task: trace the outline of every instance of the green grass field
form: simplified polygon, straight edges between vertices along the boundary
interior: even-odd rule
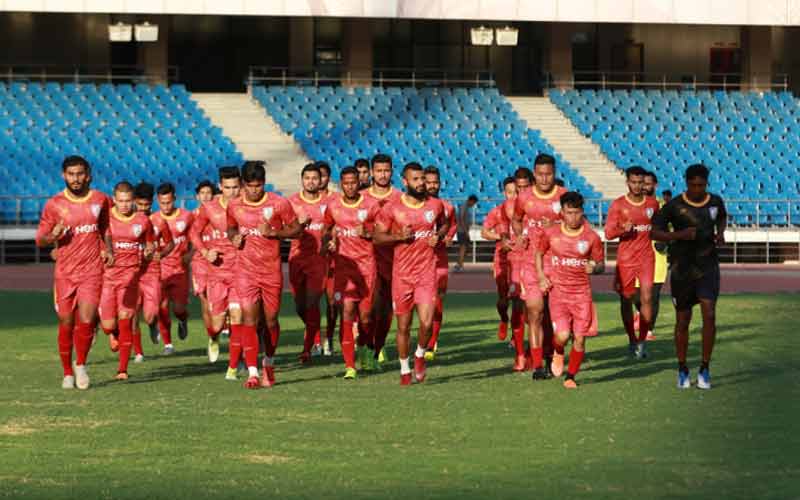
[[[0,297],[0,498],[65,498],[461,498],[800,498],[800,388],[795,343],[800,316],[800,295],[727,296],[720,301],[717,355],[712,365],[713,391],[677,391],[671,334],[673,311],[665,296],[658,335],[648,361],[630,361],[613,297],[598,297],[602,336],[590,341],[578,391],[567,392],[557,380],[533,383],[528,376],[510,373],[511,352],[495,338],[496,322],[492,295],[451,295],[448,299],[440,353],[425,384],[401,389],[393,344],[389,349],[393,359],[384,373],[346,382],[339,378],[343,370],[340,357],[323,359],[310,368],[295,362],[301,343],[301,323],[290,313],[291,299],[285,301],[277,387],[251,392],[223,379],[226,355],[215,367],[205,361],[205,333],[196,319],[187,343],[177,342],[178,355],[162,359],[146,338],[146,364],[132,365],[128,383],[113,382],[117,361],[101,337],[90,355],[91,390],[62,391],[50,294],[1,292]],[[698,365],[699,333],[693,328],[690,366],[694,375]]]

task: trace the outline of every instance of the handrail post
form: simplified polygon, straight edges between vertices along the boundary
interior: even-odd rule
[[[663,91],[666,91],[667,89],[666,78],[666,74],[662,75],[662,87]]]
[[[416,88],[416,78],[415,71],[412,71],[412,87]]]
[[[379,87],[383,88],[383,71],[380,71],[379,74]]]
[[[315,70],[314,75],[314,86],[318,88],[319,86],[319,75],[318,71]]]
[[[284,69],[282,69],[282,86],[285,87],[286,87],[287,79],[286,70]]]
[[[601,73],[602,87],[603,90],[606,90],[606,77],[605,73]]]

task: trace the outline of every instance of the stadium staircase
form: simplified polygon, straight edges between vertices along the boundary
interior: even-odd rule
[[[267,182],[273,185],[274,190],[287,194],[297,191],[299,184],[299,173],[303,166],[310,161],[290,135],[284,134],[263,108],[246,94],[240,93],[193,93],[192,98],[206,114],[213,124],[221,128],[226,136],[229,137],[247,160],[262,160],[267,162]]]
[[[545,97],[508,97],[507,99],[521,118],[527,122],[529,126],[539,130],[543,139],[553,146],[595,189],[601,192],[604,198],[616,198],[626,192],[624,179],[619,170],[590,138],[585,137],[559,109]]]

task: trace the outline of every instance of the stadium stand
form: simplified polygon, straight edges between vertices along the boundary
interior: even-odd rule
[[[657,173],[662,189],[682,190],[684,183],[682,175],[686,165],[701,162],[712,168],[711,189],[727,199],[731,220],[738,225],[760,224],[781,226],[800,223],[800,202],[778,202],[774,200],[798,200],[800,195],[800,102],[789,92],[754,93],[711,91],[570,90],[550,92],[550,98],[584,135],[589,136],[615,164],[622,168],[633,165],[640,165]]]
[[[334,180],[338,169],[361,157],[368,158],[378,152],[389,154],[399,166],[411,161],[435,165],[442,169],[442,196],[451,199],[464,199],[473,192],[482,198],[501,199],[500,183],[520,165],[530,166],[537,153],[552,153],[559,161],[558,175],[565,181],[566,186],[580,191],[588,198],[601,198],[600,194],[543,139],[537,130],[530,129],[496,88],[386,88],[300,87],[258,86],[253,88],[253,95],[285,132],[292,135],[309,157],[328,161],[334,168]],[[480,222],[491,207],[490,203],[479,204],[476,219]],[[395,169],[395,182],[400,183],[400,169]]]
[[[59,175],[61,162],[66,155],[81,154],[93,165],[93,186],[107,192],[120,180],[158,182],[169,181],[175,183],[179,196],[191,196],[198,179],[215,178],[218,165],[239,164],[244,160],[231,141],[207,119],[190,97],[184,86],[88,84],[30,83],[15,82],[10,84],[0,83],[0,174],[6,180],[0,188],[0,221],[16,223],[16,201],[2,196],[50,196],[64,187]],[[22,221],[37,221],[45,198],[22,200]]]

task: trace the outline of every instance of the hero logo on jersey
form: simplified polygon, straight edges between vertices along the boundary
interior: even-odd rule
[[[557,214],[560,213],[561,209],[561,205],[559,201],[554,201],[551,205],[553,212]]]
[[[653,208],[648,208],[645,210],[647,218],[651,218],[652,217],[654,212]]]
[[[577,243],[577,248],[578,252],[582,255],[584,254],[588,251],[589,245],[588,241],[584,240],[579,240]]]
[[[269,221],[272,218],[273,214],[273,207],[265,207],[263,210],[263,215],[265,219]]]
[[[425,211],[424,216],[426,222],[431,223],[434,221],[435,215],[434,217],[434,212],[431,210],[427,210],[429,211]]]
[[[98,217],[100,213],[101,209],[101,208],[100,204],[92,204],[90,208],[91,212],[92,213],[94,217]]]
[[[357,217],[360,222],[364,222],[366,220],[367,216],[367,210],[365,209],[359,209],[357,212]]]
[[[716,220],[718,213],[718,207],[712,206],[713,207],[709,207],[709,214],[712,220]]]
[[[177,221],[176,224],[176,228],[179,233],[183,233],[186,228],[186,224],[185,221]]]
[[[139,224],[135,224],[132,226],[132,230],[134,237],[138,238],[141,234],[142,230],[142,226]]]

